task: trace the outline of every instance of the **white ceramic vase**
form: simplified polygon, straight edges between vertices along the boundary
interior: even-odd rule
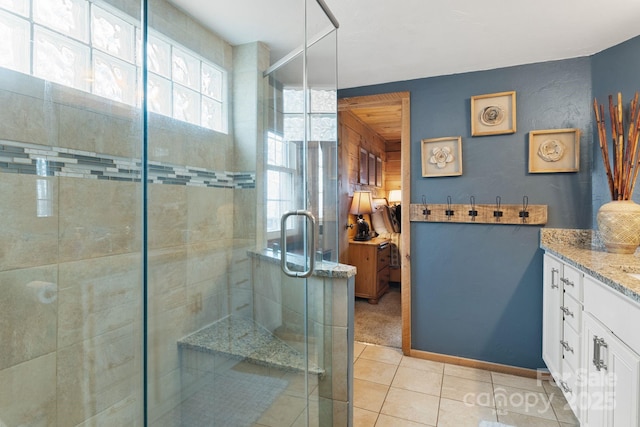
[[[597,214],[597,221],[601,238],[608,252],[623,254],[632,254],[640,244],[640,205],[630,200],[622,200],[618,201],[611,201],[601,206]]]

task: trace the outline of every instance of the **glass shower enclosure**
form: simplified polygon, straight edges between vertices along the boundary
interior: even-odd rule
[[[336,54],[337,22],[321,0],[294,0],[281,15],[296,19],[272,24],[295,29],[290,52],[276,52],[259,39],[232,44],[224,36],[225,30],[201,24],[188,2],[107,0],[0,0],[0,279],[0,426],[348,426],[351,414],[353,268],[338,264]],[[246,0],[241,9],[256,15],[265,2]],[[206,7],[224,7],[220,1]]]

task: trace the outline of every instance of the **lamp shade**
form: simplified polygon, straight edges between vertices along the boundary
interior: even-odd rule
[[[358,215],[365,214],[369,214],[373,212],[373,205],[371,192],[365,191],[355,191],[354,193],[350,211],[351,214]]]
[[[401,202],[401,190],[391,190],[389,193],[388,199],[389,203],[397,203]]]

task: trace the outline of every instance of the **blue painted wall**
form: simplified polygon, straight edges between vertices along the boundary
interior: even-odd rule
[[[591,206],[592,129],[591,112],[591,58],[574,59],[341,90],[338,97],[358,96],[409,90],[411,98],[411,203],[420,203],[424,194],[430,203],[445,203],[448,195],[454,203],[467,203],[472,194],[478,203],[493,203],[499,194],[503,203],[521,203],[524,195],[528,196],[530,204],[548,204],[549,210],[548,227],[575,228],[591,228]],[[412,348],[528,368],[544,367],[541,352],[542,253],[539,249],[539,227],[530,226],[412,223]],[[533,130],[576,127],[582,130],[580,173],[528,174],[528,131]],[[470,124],[470,96],[510,90],[517,91],[517,134],[471,137]],[[463,139],[463,175],[459,177],[421,178],[420,139],[460,135]]]
[[[640,91],[640,36],[601,52],[593,57],[592,62],[593,96],[605,107],[605,111],[608,111],[608,96],[613,95],[615,100],[618,92],[622,92],[623,103],[628,106],[636,91]],[[593,205],[594,225],[597,211],[601,205],[611,200],[597,137],[594,141],[593,152],[594,164],[593,185]],[[636,202],[640,202],[640,187],[636,187],[633,198]],[[611,134],[609,124],[607,127],[607,134],[610,140]],[[594,124],[594,136],[597,129]]]

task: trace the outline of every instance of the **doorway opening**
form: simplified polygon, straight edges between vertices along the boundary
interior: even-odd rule
[[[356,286],[356,294],[365,299],[356,298],[356,337],[369,336],[364,329],[378,335],[378,344],[401,347],[404,354],[409,354],[411,347],[411,293],[409,213],[410,189],[410,95],[407,91],[367,96],[338,99],[339,124],[340,216],[343,224],[355,223],[355,216],[349,213],[354,192],[359,191],[371,192],[374,203],[374,212],[367,218],[375,231],[377,209],[384,203],[397,214],[397,230],[386,230],[389,234],[377,233],[380,240],[366,242],[383,250],[382,246],[387,242],[395,247],[396,252],[390,251],[390,268],[386,274],[384,263],[374,263],[369,267],[359,266],[356,280],[366,277],[367,282],[363,286],[372,288],[371,294],[358,292],[358,282]],[[353,242],[354,229],[349,227],[340,240],[340,262],[355,265],[361,257],[370,260],[358,247],[361,242]],[[383,173],[363,174],[361,158],[363,152],[375,158]],[[398,326],[392,338],[386,337],[390,332],[381,326],[390,318],[395,319]],[[359,319],[359,313],[366,313],[366,320]],[[367,176],[374,177],[374,181],[363,179]],[[377,270],[369,275],[366,269]],[[390,193],[394,190],[400,190],[400,198],[396,192]]]

